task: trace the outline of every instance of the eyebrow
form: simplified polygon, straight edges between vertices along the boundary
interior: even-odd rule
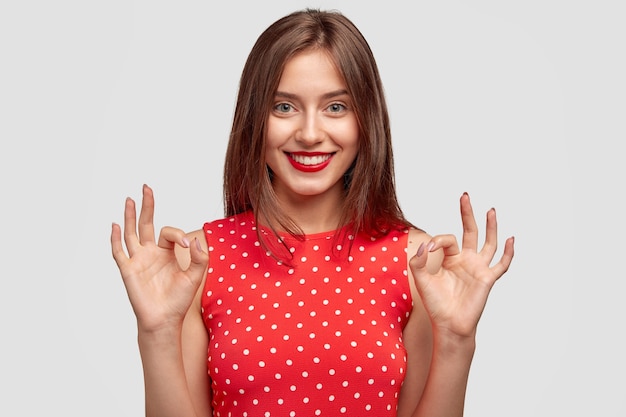
[[[339,89],[341,90],[337,90],[331,91],[326,93],[321,96],[321,99],[329,99],[340,96],[347,95],[349,95],[348,94],[347,90],[343,89]],[[281,91],[276,91],[275,96],[294,100],[299,98],[297,94],[290,93]]]

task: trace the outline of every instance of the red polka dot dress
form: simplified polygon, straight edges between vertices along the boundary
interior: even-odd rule
[[[406,267],[407,231],[394,231],[378,240],[362,235],[348,237],[352,244],[338,245],[333,232],[308,235],[304,241],[288,236],[283,238],[293,257],[288,265],[275,259],[259,243],[253,216],[250,212],[204,224],[210,259],[202,303],[202,315],[209,334],[207,363],[212,386],[214,416],[373,416],[378,417],[395,416],[400,388],[406,372],[406,352],[402,339],[402,332],[412,307]]]

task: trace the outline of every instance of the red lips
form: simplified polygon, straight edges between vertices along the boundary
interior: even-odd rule
[[[296,152],[287,154],[288,159],[292,166],[298,170],[304,172],[317,172],[323,170],[330,162],[333,155],[332,153],[316,152]]]

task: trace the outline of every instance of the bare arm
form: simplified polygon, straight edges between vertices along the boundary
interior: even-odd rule
[[[201,369],[206,369],[205,355],[204,365],[200,365],[201,349],[206,354],[206,335],[199,311],[199,295],[208,260],[208,256],[196,234],[187,235],[181,230],[168,227],[162,229],[157,242],[155,238],[153,222],[154,202],[152,190],[144,185],[141,213],[137,223],[134,201],[127,198],[124,217],[124,240],[128,254],[124,251],[121,241],[122,230],[116,223],[112,227],[111,238],[112,252],[119,269],[137,320],[138,332],[138,341],[144,372],[146,415],[150,417],[206,417],[211,415],[208,392],[208,379]]]
[[[403,332],[403,340],[407,355],[407,369],[400,393],[397,417],[411,417],[421,399],[427,382],[432,361],[433,347],[433,335],[431,322],[427,311],[424,306],[420,297],[413,277],[410,268],[407,268],[409,273],[408,278],[413,301],[413,307],[408,321]],[[407,262],[417,250],[421,243],[429,243],[431,236],[419,230],[413,229],[409,235],[407,251]],[[442,250],[431,255],[428,260],[428,269],[435,274],[439,270],[443,256]]]
[[[432,353],[427,377],[422,391],[417,391],[418,403],[411,414],[405,409],[402,414],[417,417],[462,417],[464,410],[464,404],[469,372],[475,349],[476,328],[492,286],[508,269],[513,257],[514,238],[507,239],[502,257],[495,265],[490,266],[497,248],[497,228],[495,210],[487,212],[487,232],[484,246],[478,251],[478,231],[469,198],[465,193],[460,200],[463,228],[462,249],[460,249],[453,235],[440,235],[421,243],[414,255],[410,259],[410,272],[431,323],[432,331]],[[428,257],[443,254],[440,268],[435,272]],[[409,352],[427,354],[426,348],[411,346]],[[412,395],[403,389],[402,395]],[[419,390],[423,386],[412,384]]]

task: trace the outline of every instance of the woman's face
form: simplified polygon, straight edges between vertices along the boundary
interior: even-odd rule
[[[343,194],[343,177],[357,156],[359,135],[357,119],[344,81],[327,54],[319,50],[311,50],[299,53],[287,62],[281,77],[267,123],[266,162],[274,173],[273,184],[276,194],[280,197],[300,199],[324,194],[335,195],[340,199]]]

